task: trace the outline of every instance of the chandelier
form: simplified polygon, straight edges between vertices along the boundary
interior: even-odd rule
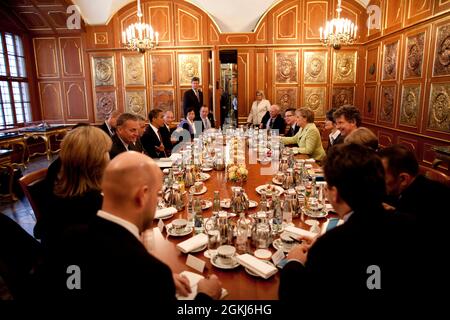
[[[338,4],[336,9],[338,17],[326,22],[325,28],[320,27],[320,41],[326,46],[330,46],[336,49],[340,49],[342,45],[347,45],[351,44],[356,41],[357,33],[357,27],[351,20],[342,18],[341,19],[340,15],[342,11],[341,4],[341,0],[338,0]]]
[[[158,44],[158,40],[159,36],[158,32],[154,32],[154,31],[151,25],[142,22],[142,13],[140,4],[140,0],[137,0],[137,12],[138,22],[134,23],[127,27],[125,31],[122,31],[122,42],[125,47],[129,50],[138,51],[143,53],[147,50],[151,50],[155,48]]]

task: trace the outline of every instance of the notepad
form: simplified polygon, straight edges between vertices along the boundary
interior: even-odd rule
[[[197,294],[197,288],[198,282],[202,279],[204,279],[204,276],[193,272],[188,271],[184,271],[179,274],[187,277],[189,281],[191,289],[191,293],[187,296],[180,296],[178,293],[176,296],[178,300],[194,300]],[[228,296],[228,291],[224,288],[222,288],[222,291],[220,299],[223,299],[227,294]]]
[[[177,214],[177,209],[173,207],[167,207],[169,208],[165,208],[156,210],[155,216],[154,219],[161,219],[175,214],[176,212]]]
[[[206,245],[208,242],[208,237],[205,233],[200,233],[191,238],[180,243],[176,245],[176,248],[180,250],[180,251],[184,253],[188,253],[194,250]]]

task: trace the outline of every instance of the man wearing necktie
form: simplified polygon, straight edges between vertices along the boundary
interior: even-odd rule
[[[206,106],[202,106],[200,110],[200,116],[202,123],[202,131],[204,131],[215,127],[215,124],[214,119],[212,113],[209,112],[209,108]]]
[[[189,107],[193,107],[196,115],[195,119],[200,119],[200,109],[203,104],[203,94],[199,89],[199,85],[200,79],[197,77],[193,77],[191,81],[191,83],[192,89],[185,92],[183,96],[183,111],[185,115],[187,113],[186,112]]]
[[[279,130],[279,134],[284,134],[285,130],[285,122],[280,113],[280,107],[277,105],[272,105],[266,113],[262,119],[260,126],[261,129],[277,129]]]
[[[153,158],[157,158],[166,157],[165,147],[164,146],[162,137],[159,129],[164,125],[163,111],[160,109],[154,109],[150,111],[149,116],[150,124],[146,129],[141,139],[142,144],[149,156]]]

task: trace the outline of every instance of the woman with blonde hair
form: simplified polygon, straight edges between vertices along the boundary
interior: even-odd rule
[[[49,191],[47,207],[38,223],[43,245],[47,246],[51,243],[56,243],[63,232],[69,228],[86,225],[101,207],[103,198],[101,194],[101,182],[104,170],[109,161],[109,152],[111,148],[112,142],[108,135],[100,129],[92,126],[83,126],[72,130],[65,136],[61,144],[60,159],[61,166],[54,184]]]
[[[264,92],[261,90],[257,90],[256,93],[256,99],[252,104],[252,106],[250,112],[248,116],[247,123],[248,125],[259,126],[264,116],[269,109],[271,105],[269,101],[265,99]]]
[[[351,132],[348,136],[345,137],[344,142],[345,143],[349,144],[351,143],[363,145],[375,151],[377,151],[379,147],[378,139],[376,135],[369,129],[366,127],[359,127]]]

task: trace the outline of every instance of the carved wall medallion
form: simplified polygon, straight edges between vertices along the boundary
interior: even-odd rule
[[[383,122],[389,123],[393,123],[394,117],[395,95],[395,86],[383,86],[381,89],[380,99],[380,103],[379,120]]]
[[[297,88],[277,88],[276,91],[276,102],[280,107],[281,108],[281,112],[283,112],[288,108],[296,108],[297,106]]]
[[[384,50],[383,73],[382,80],[395,80],[397,75],[397,67],[398,45],[398,41],[385,45]]]
[[[146,112],[147,114],[146,105],[146,97],[145,90],[141,90],[131,91],[131,90],[125,92],[125,112],[127,112],[140,115],[144,117],[145,118],[147,117]]]
[[[369,68],[368,70],[370,75],[374,75],[376,70],[376,66],[375,63],[372,63]]]
[[[353,104],[354,88],[355,87],[334,87],[333,90],[333,97],[332,106],[335,107],[339,107],[343,105],[349,104]]]
[[[165,89],[163,90],[154,90],[153,93],[153,108],[158,108],[164,111],[174,111],[173,104],[174,100],[174,93],[173,89]]]
[[[114,67],[114,61],[113,57],[93,57],[92,60],[95,86],[115,86]]]
[[[424,49],[425,31],[416,35],[407,38],[406,43],[406,53],[405,70],[404,77],[407,78],[417,77],[421,77],[422,75],[423,55]]]
[[[179,79],[179,85],[191,85],[191,80],[194,76],[200,78],[200,83],[202,82],[201,75],[201,54],[179,54],[178,57]]]
[[[335,50],[334,55],[333,80],[333,82],[342,83],[355,82],[356,68],[356,52],[336,52]]]
[[[323,51],[318,52],[304,52],[304,70],[305,76],[304,83],[326,83],[327,77],[327,53]]]
[[[115,92],[113,91],[111,92],[96,92],[96,120],[102,120],[102,121],[106,119],[110,113],[116,109],[116,101]]]
[[[431,88],[429,108],[428,115],[428,121],[427,128],[429,129],[442,131],[450,133],[450,84],[446,83],[444,84],[432,84]]]
[[[400,112],[400,118],[399,122],[400,124],[416,128],[418,125],[417,121],[419,116],[421,86],[419,85],[413,85],[403,86],[402,91],[402,96]]]
[[[288,52],[276,52],[276,63],[275,70],[276,74],[275,78],[277,83],[297,83],[297,52],[290,53]]]
[[[450,24],[447,24],[438,28],[437,31],[436,40],[435,55],[433,72],[433,76],[445,76],[450,75]]]
[[[123,56],[123,65],[124,83],[126,86],[131,85],[145,85],[145,74],[144,59],[144,55]]]
[[[303,106],[308,108],[312,110],[316,117],[320,117],[324,116],[324,111],[326,103],[326,87],[305,87],[303,97]]]

